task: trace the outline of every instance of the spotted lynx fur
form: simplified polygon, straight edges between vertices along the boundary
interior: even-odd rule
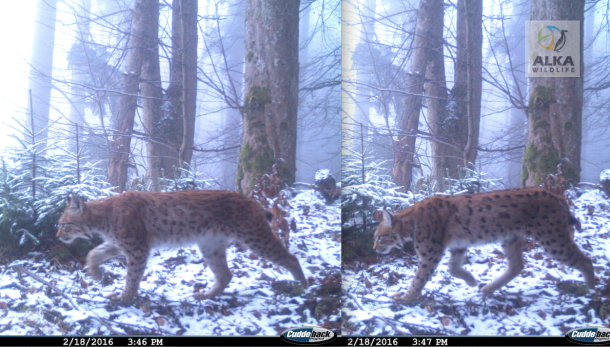
[[[221,293],[228,285],[232,276],[226,261],[226,248],[232,240],[237,240],[251,249],[254,253],[279,265],[290,271],[294,278],[307,287],[308,283],[297,258],[287,250],[281,241],[271,230],[265,210],[253,199],[231,191],[209,190],[205,191],[183,191],[163,193],[127,192],[114,196],[88,202],[84,202],[76,195],[67,198],[67,208],[59,220],[58,238],[68,244],[78,237],[90,238],[94,233],[100,235],[105,242],[88,253],[87,260],[88,272],[94,279],[102,279],[101,264],[109,259],[122,255],[127,258],[127,270],[126,287],[119,299],[127,304],[135,298],[152,248],[166,246],[179,246],[197,244],[215,277],[215,284],[202,296],[209,298]]]
[[[593,289],[596,281],[591,260],[583,254],[573,241],[572,225],[578,222],[571,216],[565,199],[541,188],[525,188],[470,195],[434,196],[392,215],[386,211],[382,211],[382,220],[375,233],[374,250],[385,255],[393,248],[401,248],[405,242],[412,240],[419,259],[417,270],[407,293],[396,298],[407,301],[412,301],[418,298],[423,288],[432,276],[446,249],[450,249],[449,271],[452,276],[462,279],[470,286],[476,286],[476,281],[472,274],[462,267],[468,247],[492,243],[501,243],[504,255],[508,263],[508,269],[496,279],[482,288],[481,292],[485,295],[489,295],[516,277],[523,268],[522,248],[526,238],[533,238],[554,260],[581,271],[589,288]]]

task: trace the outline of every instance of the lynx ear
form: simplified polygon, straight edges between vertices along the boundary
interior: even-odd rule
[[[393,215],[385,209],[381,211],[382,213],[382,219],[381,223],[384,224],[391,226],[393,225]]]
[[[74,194],[70,194],[66,199],[67,205],[68,203],[68,208],[77,210],[80,212],[82,212],[84,208],[84,203],[80,197],[78,195]]]

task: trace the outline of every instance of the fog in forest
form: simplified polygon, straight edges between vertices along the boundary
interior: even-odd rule
[[[3,24],[7,44],[2,65],[3,75],[12,82],[4,86],[0,102],[4,111],[3,146],[20,146],[18,139],[24,139],[30,122],[28,89],[37,84],[51,89],[49,104],[34,94],[34,122],[40,117],[44,124],[48,107],[48,127],[39,137],[48,136],[49,150],[53,153],[68,149],[75,139],[74,122],[82,126],[81,148],[90,145],[99,149],[102,142],[111,140],[119,100],[117,93],[124,68],[133,1],[76,1],[30,1],[11,3],[3,16]],[[227,1],[198,1],[197,24],[197,88],[194,151],[191,168],[217,188],[234,189],[242,128],[240,108],[244,103],[243,73],[246,56],[244,49],[245,14],[246,2],[241,0]],[[340,1],[301,1],[299,28],[299,91],[296,181],[312,183],[317,170],[330,169],[334,176],[340,177],[340,102],[339,97],[340,65]],[[161,2],[159,24],[161,88],[166,91],[170,84],[172,15],[171,3]],[[145,177],[147,168],[146,137],[140,108],[135,120],[129,178]],[[108,163],[108,155],[101,152],[90,155],[93,159],[101,161],[100,168]]]
[[[343,98],[344,153],[348,149],[361,153],[361,123],[364,131],[365,159],[372,161],[384,161],[387,168],[395,164],[391,139],[396,142],[400,131],[397,117],[405,110],[404,100],[407,77],[411,69],[418,1],[349,1],[352,6],[350,11],[344,12],[344,76],[346,92]],[[525,140],[527,132],[527,117],[524,111],[531,94],[525,74],[525,21],[530,19],[530,1],[482,1],[482,88],[477,156],[473,168],[486,174],[485,179],[497,179],[495,189],[521,187],[521,165],[525,151]],[[606,150],[610,142],[608,108],[609,93],[607,64],[610,51],[610,41],[606,1],[587,1],[585,6],[584,37],[584,77],[582,123],[582,146],[580,182],[598,183],[601,171],[610,167],[610,153]],[[429,99],[425,97],[419,123],[420,135],[417,139],[413,182],[430,176],[434,178],[432,144],[440,134],[431,133],[427,103]],[[450,94],[455,85],[457,11],[455,2],[445,3],[443,38],[443,53],[446,94]]]

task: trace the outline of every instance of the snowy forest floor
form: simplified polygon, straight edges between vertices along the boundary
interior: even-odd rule
[[[152,251],[139,292],[139,298],[134,306],[124,307],[110,302],[107,297],[124,289],[126,268],[123,259],[112,259],[102,266],[110,275],[110,284],[104,286],[85,274],[82,263],[74,261],[60,261],[45,254],[32,252],[27,257],[3,266],[0,270],[0,335],[106,335],[110,334],[149,335],[278,335],[285,329],[308,325],[322,326],[341,334],[340,301],[341,217],[339,200],[328,206],[316,191],[303,190],[290,200],[290,214],[296,221],[298,231],[290,233],[290,251],[297,256],[306,275],[310,280],[310,287],[303,292],[294,291],[292,275],[287,271],[253,255],[249,250],[238,245],[231,245],[226,254],[233,277],[224,293],[213,299],[195,300],[193,294],[204,291],[213,284],[214,277],[196,247],[170,250],[160,249]],[[50,283],[66,296],[61,295],[40,280]]]
[[[408,253],[393,251],[390,255],[378,257],[378,263],[355,262],[343,266],[343,335],[398,335],[402,334],[427,335],[563,335],[570,329],[588,326],[610,326],[607,321],[610,310],[610,200],[605,199],[599,190],[591,190],[574,199],[575,215],[581,221],[582,231],[575,231],[575,243],[592,259],[597,280],[596,288],[580,296],[566,293],[563,287],[577,281],[584,284],[582,275],[576,270],[564,266],[549,258],[542,248],[529,241],[524,255],[525,267],[518,276],[491,296],[483,298],[477,287],[470,287],[462,280],[450,276],[448,272],[449,251],[444,257],[431,280],[426,284],[419,302],[413,307],[392,301],[391,295],[398,292],[405,293],[416,269],[418,258],[414,251]],[[490,244],[483,247],[473,247],[469,249],[465,267],[483,284],[489,283],[507,268],[499,244]]]

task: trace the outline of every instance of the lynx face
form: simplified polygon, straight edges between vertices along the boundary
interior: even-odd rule
[[[376,251],[381,254],[388,254],[393,248],[402,249],[404,243],[412,240],[411,238],[404,236],[403,224],[401,220],[393,217],[387,210],[382,210],[383,215],[382,220],[375,232],[374,236],[375,238],[375,242],[373,248]]]
[[[492,243],[500,243],[508,263],[508,269],[496,279],[481,289],[483,294],[489,295],[516,277],[523,268],[522,250],[526,238],[533,238],[554,260],[581,271],[590,290],[594,288],[596,282],[591,259],[584,255],[573,241],[572,225],[578,221],[571,216],[565,199],[541,188],[525,188],[470,195],[442,196],[434,196],[394,214],[383,210],[382,219],[375,233],[375,242],[374,249],[381,254],[386,254],[393,248],[399,248],[408,240],[413,240],[415,249],[419,257],[418,268],[407,293],[401,296],[403,300],[414,301],[420,294],[422,289],[432,276],[446,249],[450,249],[449,271],[453,276],[462,279],[470,286],[476,286],[476,281],[470,272],[462,267],[467,248],[471,246]]]
[[[92,232],[87,225],[83,223],[83,215],[82,204],[80,198],[71,205],[71,198],[67,196],[66,201],[68,206],[72,208],[67,209],[61,217],[58,224],[59,227],[56,235],[63,243],[71,243],[77,238],[82,238],[91,239],[92,235]]]

